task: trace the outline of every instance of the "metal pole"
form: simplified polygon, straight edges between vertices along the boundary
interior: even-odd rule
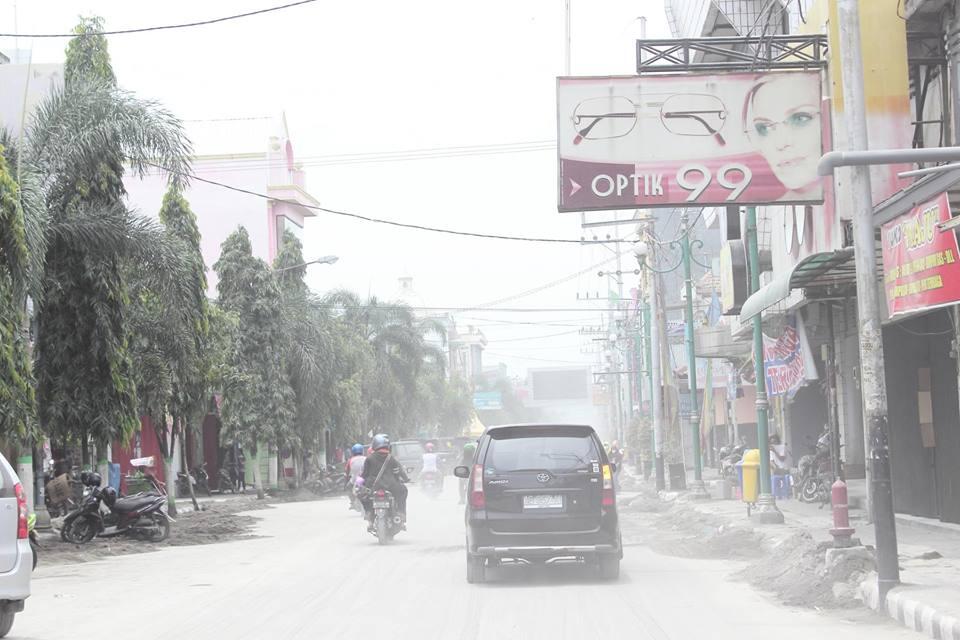
[[[665,480],[663,452],[664,433],[663,394],[661,365],[662,361],[661,348],[660,325],[659,275],[651,270],[650,307],[651,322],[649,323],[651,336],[650,343],[652,391],[651,397],[653,410],[655,465],[656,487],[658,491],[665,489]],[[656,245],[654,241],[648,242],[650,253],[649,257],[651,265],[657,265],[654,257]]]
[[[889,426],[887,422],[887,400],[884,365],[883,340],[877,288],[878,281],[875,257],[875,240],[869,167],[855,166],[850,171],[850,183],[854,201],[853,224],[857,292],[860,332],[861,387],[868,452],[868,473],[873,501],[875,534],[877,546],[878,584],[881,603],[891,588],[899,584],[899,567],[889,459]],[[850,147],[854,152],[868,149],[860,26],[858,0],[838,0],[844,106]]]
[[[777,507],[771,489],[769,450],[769,427],[768,422],[769,404],[766,391],[763,348],[762,313],[753,317],[753,348],[756,388],[757,425],[760,471],[759,485],[760,489],[755,513],[760,523],[782,523],[785,519]],[[760,289],[759,254],[756,207],[747,207],[746,224],[751,295]]]
[[[835,334],[833,304],[829,301],[825,303],[828,328],[828,343],[825,347],[825,365],[828,389],[828,409],[831,432],[831,454],[834,480],[840,479],[845,480],[841,464],[840,445],[840,434],[836,370]]]
[[[689,217],[687,209],[683,209],[681,216],[681,246],[686,300],[685,319],[685,335],[688,360],[688,385],[690,396],[689,424],[692,441],[692,449],[694,472],[694,480],[690,488],[691,498],[706,499],[710,497],[703,482],[698,397],[694,328],[693,317],[693,290],[691,260]]]
[[[571,24],[572,20],[571,15],[571,0],[565,0],[565,76],[571,76]]]
[[[644,306],[644,346],[645,368],[647,372],[647,376],[649,400],[649,410],[648,414],[651,428],[651,467],[655,468],[657,457],[657,442],[654,431],[654,401],[655,391],[654,380],[652,370],[652,331],[650,299],[652,296],[652,289],[648,279],[646,288],[648,299]]]

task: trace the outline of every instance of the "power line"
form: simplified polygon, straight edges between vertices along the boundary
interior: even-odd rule
[[[580,276],[591,272],[595,269],[611,263],[617,260],[617,256],[600,262],[585,269],[571,274],[523,292],[478,305],[478,308],[489,307],[494,306],[529,296],[570,281]]]
[[[526,356],[517,356],[510,354],[500,353],[496,352],[484,351],[485,354],[501,358],[506,358],[510,359],[563,364],[580,365],[586,367],[591,367],[590,363],[582,361],[577,361],[563,360],[539,358]]]
[[[406,309],[415,311],[436,312],[506,313],[572,313],[576,312],[583,313],[595,313],[622,312],[623,308],[586,308],[535,307],[515,308],[491,308],[481,309],[474,307],[463,306],[459,307],[449,306],[413,306],[401,304],[378,304],[376,309]],[[320,303],[318,307],[336,310],[345,310],[356,308],[337,303],[326,304]]]
[[[91,36],[124,35],[129,34],[204,26],[274,12],[316,2],[319,0],[300,0],[298,1],[248,12],[199,21],[183,23],[117,30],[79,33],[55,33],[33,34],[0,33],[0,37],[25,38],[67,38]]]
[[[280,202],[344,217],[391,226],[450,235],[498,240],[556,244],[572,244],[581,245],[583,241],[569,239],[529,237],[471,232],[401,222],[373,217],[279,198],[275,198],[268,195],[200,177],[190,172],[178,171],[159,165],[147,162],[147,164],[172,174],[178,175],[233,191],[261,198],[269,201]],[[620,243],[621,239],[613,239],[601,242]]]
[[[516,338],[510,338],[494,340],[488,340],[488,344],[509,342],[513,342],[533,340],[543,339],[579,333],[579,329],[564,331],[556,333]]]

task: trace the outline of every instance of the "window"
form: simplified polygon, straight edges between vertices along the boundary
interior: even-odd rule
[[[498,472],[529,470],[565,471],[587,468],[594,462],[600,462],[600,457],[594,440],[589,434],[556,436],[548,435],[529,435],[518,437],[496,438],[491,439],[487,456],[487,466],[493,468]]]

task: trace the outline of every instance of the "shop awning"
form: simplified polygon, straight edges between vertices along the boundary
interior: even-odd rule
[[[853,249],[849,248],[830,252],[824,252],[811,255],[798,262],[789,272],[778,277],[749,297],[741,307],[740,322],[745,323],[766,309],[788,297],[793,289],[852,282],[854,278],[853,264],[849,264],[853,256]]]

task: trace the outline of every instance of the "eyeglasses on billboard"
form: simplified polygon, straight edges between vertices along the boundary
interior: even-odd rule
[[[638,104],[624,96],[612,96],[592,98],[581,101],[574,110],[572,120],[577,133],[573,142],[578,145],[584,140],[600,140],[624,137],[633,131],[640,117],[657,118],[669,133],[680,136],[712,136],[720,146],[727,144],[720,132],[727,120],[728,112],[723,102],[716,96],[708,94],[671,94],[660,100],[653,100]]]

